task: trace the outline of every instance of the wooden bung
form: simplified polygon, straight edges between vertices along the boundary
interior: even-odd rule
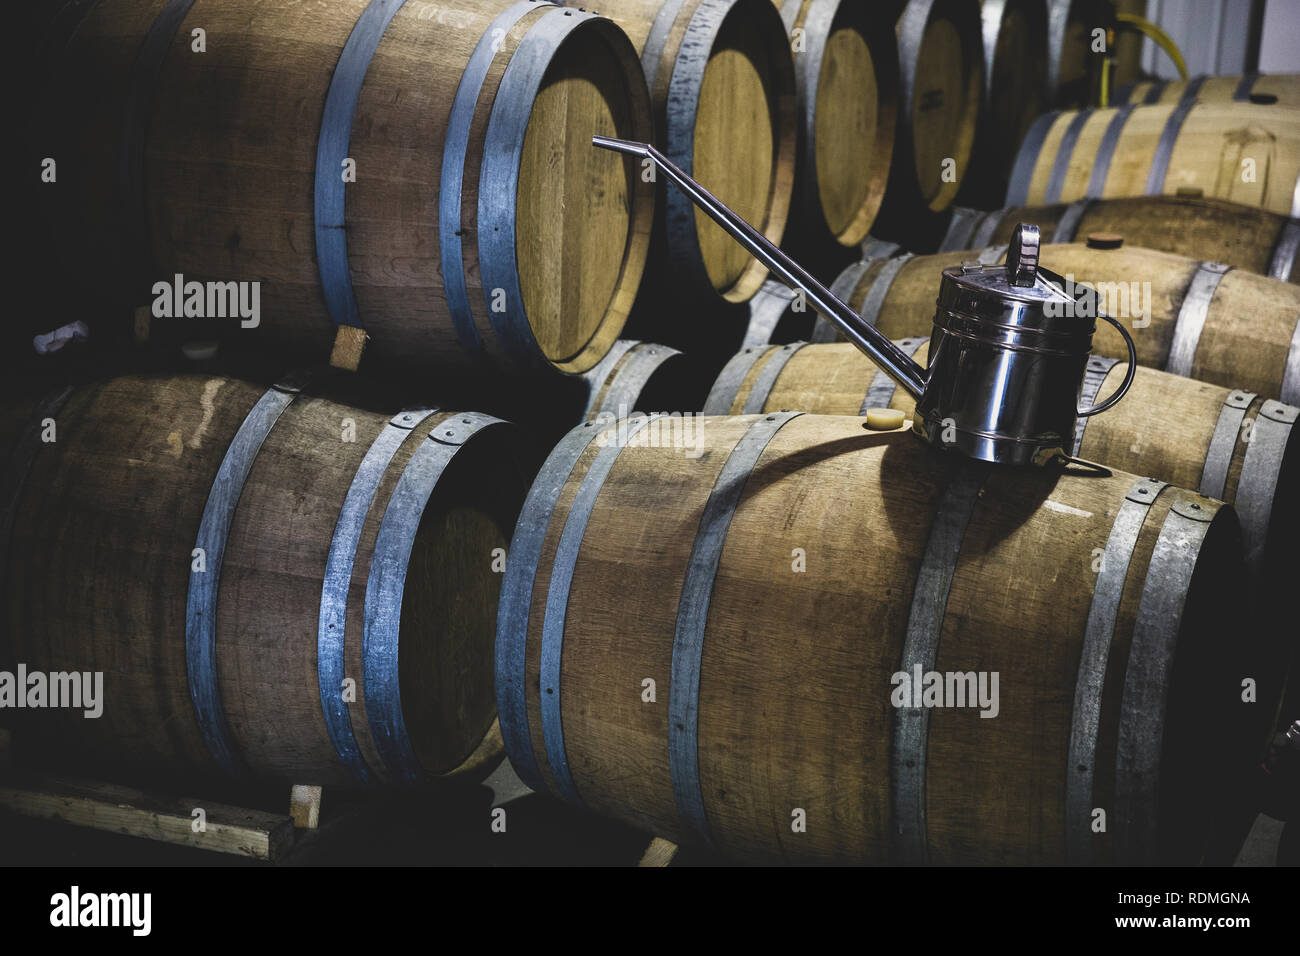
[[[1016,158],[1004,206],[1043,205],[1080,199],[1172,195],[1224,199],[1286,215],[1297,215],[1296,185],[1300,167],[1300,112],[1248,103],[1181,103],[1048,113],[1038,119],[1026,135]]]
[[[498,623],[497,683],[500,720],[512,764],[528,785],[682,844],[711,846],[731,858],[757,861],[999,863],[1196,861],[1207,843],[1211,811],[1239,762],[1231,751],[1256,732],[1240,702],[1240,676],[1270,635],[1235,628],[1243,577],[1238,519],[1217,501],[1124,473],[1093,469],[998,469],[932,451],[907,432],[868,431],[861,418],[788,413],[696,419],[687,438],[680,421],[634,419],[617,427],[579,426],[558,445],[531,491],[513,541]],[[909,697],[917,670],[928,687],[931,697]]]
[[[59,391],[37,405],[9,402],[3,408],[3,448],[9,449],[4,554],[23,556],[3,568],[5,670],[22,663],[29,672],[103,672],[102,716],[87,720],[78,709],[3,710],[26,757],[85,775],[176,780],[215,775],[271,778],[298,785],[418,784],[457,773],[485,774],[502,753],[491,689],[492,638],[504,553],[525,488],[514,429],[481,413],[415,410],[393,415],[329,401],[298,381],[267,389],[237,380],[201,375],[131,376]]]
[[[772,0],[610,0],[601,4],[601,12],[625,29],[640,57],[653,104],[656,144],[675,163],[776,244],[786,229],[794,183],[797,141],[795,78],[790,42]],[[680,298],[744,303],[759,289],[768,271],[674,186],[665,185],[661,272],[663,280],[679,287]]]
[[[1300,287],[1240,270],[1125,244],[1116,249],[1093,249],[1082,243],[1049,244],[1042,247],[1041,262],[1048,269],[1097,288],[1105,311],[1119,319],[1133,332],[1139,364],[1229,388],[1244,389],[1300,406]],[[969,261],[1002,262],[1005,246],[903,258],[868,260],[850,266],[837,281],[845,300],[890,338],[929,336],[942,270]],[[1121,338],[1109,325],[1100,323],[1094,338],[1094,354],[1116,358],[1128,355]],[[822,318],[809,331],[810,318],[800,338],[834,342],[838,331]],[[877,276],[886,284],[876,288]]]
[[[1300,284],[1300,219],[1224,200],[1176,196],[1147,197],[1080,200],[1043,206],[1023,206],[983,213],[973,210],[957,210],[939,251],[964,249],[1008,243],[1018,222],[1038,224],[1044,237],[1055,243],[1074,242],[1098,231],[1119,234],[1130,245],[1188,256],[1195,259],[1225,262],[1238,269]]]
[[[377,3],[359,0],[304,5],[235,0],[166,4],[161,0],[114,0],[92,6],[46,67],[62,93],[51,106],[45,136],[60,161],[58,186],[63,217],[54,224],[60,260],[94,289],[139,303],[155,297],[157,282],[260,282],[260,326],[206,316],[203,323],[238,340],[274,343],[304,362],[327,359],[339,325],[365,329],[375,358],[413,368],[466,370],[482,352],[493,360],[582,372],[594,366],[618,337],[640,283],[653,224],[654,190],[631,159],[590,147],[594,133],[646,140],[652,135],[649,100],[634,49],[610,20],[537,0]]]

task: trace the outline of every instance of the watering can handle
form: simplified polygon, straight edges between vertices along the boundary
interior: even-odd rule
[[[1076,411],[1077,417],[1088,417],[1105,411],[1111,408],[1121,400],[1130,388],[1134,380],[1137,363],[1135,346],[1130,334],[1121,322],[1106,314],[1098,312],[1098,317],[1112,324],[1124,339],[1128,353],[1128,363],[1125,376],[1121,384],[1110,397],[1085,409]]]

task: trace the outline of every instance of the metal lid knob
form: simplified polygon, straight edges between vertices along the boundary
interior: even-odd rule
[[[1026,223],[1021,223],[1016,226],[1006,257],[1007,276],[1012,285],[1025,288],[1032,287],[1036,284],[1040,242],[1040,231],[1037,225]]]

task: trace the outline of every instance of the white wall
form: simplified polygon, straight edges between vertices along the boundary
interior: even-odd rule
[[[1168,33],[1183,55],[1189,75],[1208,74],[1234,75],[1244,71],[1250,9],[1250,0],[1147,0],[1147,17]],[[1300,73],[1300,0],[1267,0],[1262,31],[1260,71],[1276,73]],[[1142,70],[1165,78],[1174,79],[1179,75],[1168,55],[1147,38],[1143,43]]]

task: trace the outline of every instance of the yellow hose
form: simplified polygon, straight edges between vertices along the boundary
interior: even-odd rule
[[[1139,16],[1129,13],[1116,13],[1116,19],[1121,23],[1128,24],[1150,38],[1168,54],[1178,71],[1181,80],[1186,82],[1188,78],[1188,73],[1183,56],[1177,46],[1165,31],[1155,24]]]

